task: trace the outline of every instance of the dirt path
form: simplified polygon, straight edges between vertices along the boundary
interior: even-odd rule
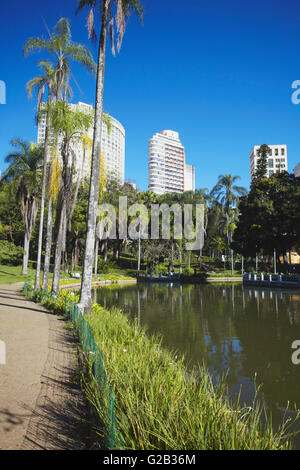
[[[83,449],[89,447],[89,427],[86,420],[87,407],[81,392],[75,382],[75,376],[78,364],[73,333],[67,329],[63,319],[50,313],[42,307],[24,298],[21,292],[23,283],[8,286],[0,285],[0,341],[4,342],[6,349],[6,363],[2,365],[0,355],[0,449]]]

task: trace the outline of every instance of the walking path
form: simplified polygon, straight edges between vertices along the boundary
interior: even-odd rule
[[[87,407],[81,391],[75,381],[78,363],[73,332],[67,329],[63,318],[52,314],[43,307],[28,300],[22,294],[23,283],[11,285],[0,285],[0,340],[6,344],[6,363],[2,365],[0,360],[0,449],[37,449],[89,449],[89,427],[86,420]]]

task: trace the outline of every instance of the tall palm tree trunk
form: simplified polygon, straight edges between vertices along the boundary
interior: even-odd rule
[[[54,262],[53,278],[52,287],[52,292],[57,295],[59,294],[59,287],[60,275],[61,261],[64,243],[65,226],[66,220],[66,209],[65,202],[62,202],[61,210],[59,216],[59,223],[56,244]]]
[[[138,247],[138,273],[140,273],[141,257],[141,237],[140,228],[139,230]]]
[[[29,247],[32,233],[34,226],[37,214],[38,208],[37,195],[32,195],[34,196],[28,197],[28,196],[23,199],[21,203],[24,223],[24,249],[23,262],[22,275],[28,275]]]
[[[81,287],[81,293],[79,305],[85,312],[91,311],[92,305],[91,291],[94,253],[97,212],[99,193],[100,160],[101,154],[101,137],[102,125],[103,103],[104,78],[105,66],[105,59],[107,32],[108,9],[110,0],[105,0],[103,8],[101,31],[99,45],[98,60],[96,93],[94,131],[92,159],[89,198],[88,212],[87,229],[85,249],[83,264],[83,271]]]
[[[44,216],[45,198],[46,193],[47,171],[48,149],[49,123],[50,125],[49,112],[47,110],[46,128],[45,132],[44,151],[43,171],[42,188],[41,198],[40,219],[39,229],[38,248],[36,269],[35,284],[34,288],[36,292],[40,287],[40,282],[41,260],[42,251],[43,231]],[[50,105],[50,90],[49,92],[48,101],[48,105]]]
[[[180,264],[180,274],[182,274],[182,252],[181,248],[179,252]]]
[[[24,240],[24,249],[23,262],[22,271],[22,275],[27,275],[28,273],[28,266],[29,252],[29,248],[30,240],[27,232],[25,229]]]
[[[105,262],[107,261],[108,253],[108,239],[106,235],[106,239],[104,241],[104,251],[103,258]]]
[[[52,236],[53,214],[53,201],[51,200],[50,199],[48,207],[47,226],[46,245],[45,250],[44,267],[43,278],[42,289],[44,290],[48,290],[49,275],[50,265],[51,252]]]
[[[73,160],[71,169],[68,165],[70,150],[70,141],[65,137],[61,150],[61,153],[63,162],[62,179],[58,203],[58,208],[56,216],[57,234],[55,254],[53,275],[52,292],[58,295],[59,291],[60,270],[61,266],[62,253],[66,253],[66,239],[68,222],[68,218],[70,211],[70,204],[72,193],[72,186],[74,166],[74,154],[73,156]]]
[[[97,277],[98,271],[98,259],[99,245],[99,241],[98,237],[96,237],[95,250],[95,267],[94,271],[95,277]]]

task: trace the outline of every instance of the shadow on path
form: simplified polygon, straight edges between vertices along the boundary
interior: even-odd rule
[[[22,448],[26,449],[63,450],[76,450],[99,449],[99,437],[93,429],[92,418],[89,413],[89,406],[80,388],[78,373],[78,361],[76,347],[77,342],[72,330],[66,330],[65,321],[60,317],[49,315],[49,334],[48,355],[41,381],[41,390],[34,408],[29,410],[32,414]]]

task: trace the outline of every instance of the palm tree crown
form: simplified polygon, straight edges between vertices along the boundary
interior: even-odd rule
[[[233,176],[230,174],[226,174],[218,176],[218,182],[211,191],[211,195],[216,197],[221,203],[224,207],[226,213],[229,213],[229,210],[232,205],[238,202],[239,197],[247,194],[247,190],[243,187],[234,184],[241,176]]]
[[[13,180],[16,196],[21,204],[21,211],[24,224],[24,245],[23,268],[23,275],[27,274],[29,251],[29,245],[33,229],[35,224],[38,208],[38,196],[41,184],[41,169],[43,160],[44,150],[42,146],[37,146],[34,144],[29,144],[20,139],[16,139],[10,142],[15,149],[6,157],[5,161],[10,164],[5,173],[4,180]]]
[[[24,57],[33,52],[38,52],[45,50],[50,54],[55,56],[57,63],[55,69],[56,69],[57,83],[57,99],[62,100],[63,86],[64,82],[68,82],[70,74],[70,61],[72,60],[77,62],[84,66],[89,71],[95,74],[96,70],[96,65],[92,55],[88,48],[82,44],[73,42],[71,38],[71,33],[69,20],[66,18],[61,18],[56,25],[53,33],[48,40],[41,37],[34,37],[27,40],[23,50]]]
[[[111,49],[114,56],[115,54],[114,33],[115,25],[118,33],[117,50],[119,53],[120,51],[126,27],[126,21],[132,13],[137,13],[142,22],[143,18],[143,9],[140,0],[79,0],[76,13],[85,8],[86,6],[90,8],[87,25],[88,26],[89,36],[93,41],[97,40],[94,17],[94,9],[99,3],[100,11],[107,10],[106,20],[107,18],[111,45]]]
[[[28,180],[29,186],[31,188],[37,188],[37,183],[40,179],[40,173],[43,155],[43,147],[30,143],[30,144],[21,139],[15,139],[11,141],[11,146],[16,149],[5,157],[5,162],[10,164],[6,170],[4,178],[8,180],[17,178],[18,179]]]

